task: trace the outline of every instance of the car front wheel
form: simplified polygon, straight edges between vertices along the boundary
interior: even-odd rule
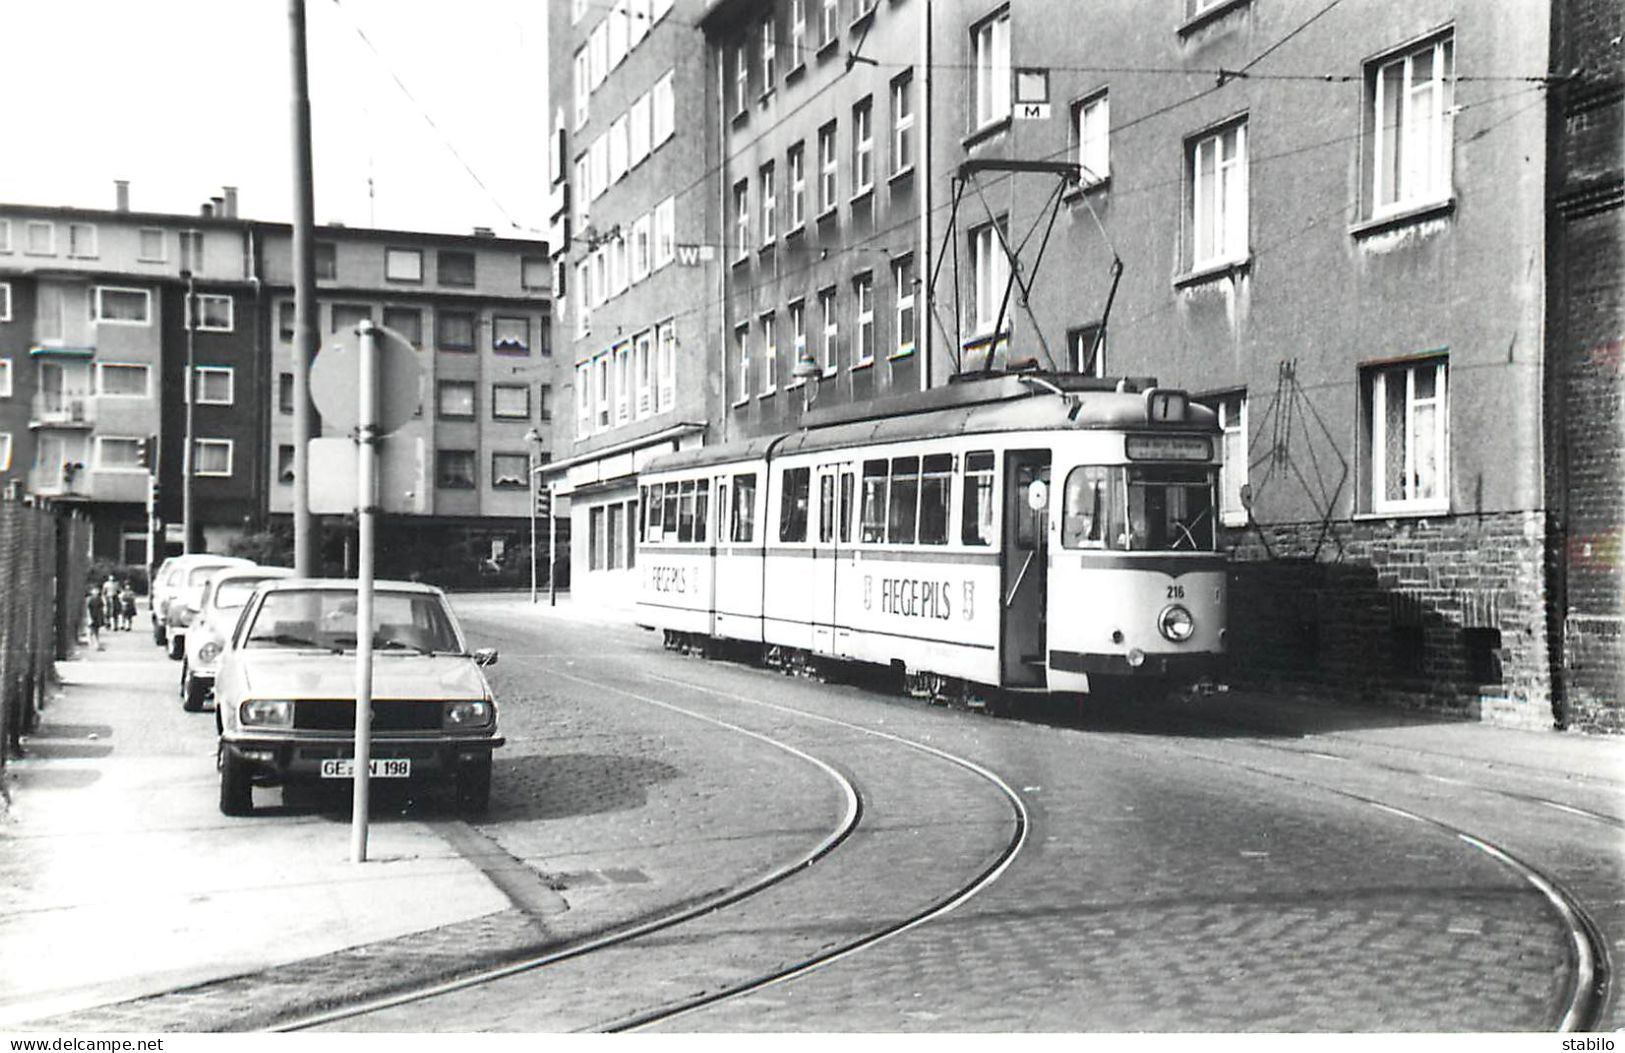
[[[253,810],[251,773],[247,764],[225,745],[221,743],[219,763],[220,783],[220,811],[227,816],[249,816]]]
[[[458,809],[464,814],[475,815],[485,814],[489,807],[492,772],[492,757],[488,754],[476,758],[466,759],[459,764],[456,773],[456,793]]]
[[[191,675],[188,669],[183,669],[182,685],[183,709],[188,712],[200,712],[203,708],[208,689],[199,679]]]

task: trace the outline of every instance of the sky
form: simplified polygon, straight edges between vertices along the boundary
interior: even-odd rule
[[[292,220],[291,71],[287,0],[0,0],[0,97],[8,100],[7,132],[0,153],[0,202],[113,208],[115,179],[129,179],[132,210],[189,213],[228,184],[238,188],[240,216],[285,223]],[[306,0],[316,222],[461,234],[483,225],[503,237],[542,237],[545,230],[547,104],[545,0]]]

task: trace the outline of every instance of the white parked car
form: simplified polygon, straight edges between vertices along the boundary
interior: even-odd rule
[[[199,605],[184,636],[184,657],[180,680],[180,691],[184,710],[200,711],[213,688],[220,660],[233,629],[254,589],[263,581],[292,577],[295,571],[287,568],[250,565],[245,567],[226,567],[213,574],[203,586],[199,596]]]
[[[166,647],[169,658],[178,659],[184,654],[184,633],[196,608],[197,592],[213,571],[230,566],[252,566],[254,561],[244,558],[201,553],[194,553],[167,558],[155,575],[149,597],[154,643]]]
[[[356,584],[353,580],[290,578],[259,584],[232,633],[215,682],[221,811],[230,816],[251,813],[253,786],[353,779],[357,624]],[[502,745],[495,699],[481,668],[498,660],[494,649],[469,653],[461,630],[441,589],[416,583],[385,581],[375,584],[371,774],[373,778],[453,781],[461,810],[482,813],[489,803],[493,750]]]

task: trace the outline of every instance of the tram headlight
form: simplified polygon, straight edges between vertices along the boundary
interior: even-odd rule
[[[1187,640],[1194,634],[1194,619],[1188,609],[1178,604],[1172,604],[1163,609],[1158,618],[1158,629],[1164,637],[1173,642],[1182,642]]]

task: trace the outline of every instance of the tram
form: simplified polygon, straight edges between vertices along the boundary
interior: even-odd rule
[[[640,476],[638,624],[663,631],[667,647],[711,651],[724,642],[755,646],[775,665],[815,669],[837,660],[899,667],[912,693],[942,700],[987,700],[1015,693],[1076,694],[1137,682],[1170,686],[1210,682],[1220,674],[1226,647],[1226,566],[1216,549],[1217,481],[1222,445],[1214,412],[1148,379],[1101,380],[1071,373],[1002,373],[863,404],[809,411],[798,431],[678,452],[651,462]]]

